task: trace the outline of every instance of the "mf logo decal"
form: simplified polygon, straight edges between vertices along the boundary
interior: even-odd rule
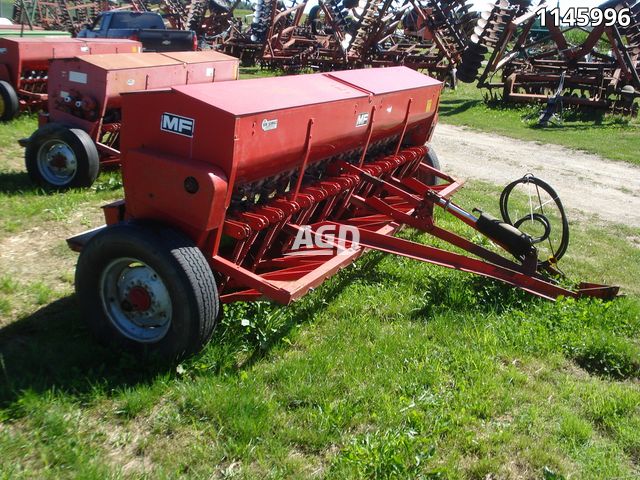
[[[369,121],[369,113],[360,113],[357,118],[356,125],[356,127],[360,127],[368,125]]]
[[[7,52],[7,48],[0,48],[0,54],[6,54]]]
[[[161,130],[193,138],[195,123],[194,119],[192,119],[168,113],[163,113],[161,117]]]
[[[263,119],[261,126],[263,130],[263,131],[267,131],[274,130],[278,128],[278,120],[276,119],[269,120],[267,119]]]

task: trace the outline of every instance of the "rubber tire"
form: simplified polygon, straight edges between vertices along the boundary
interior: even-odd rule
[[[432,145],[426,144],[429,150],[425,158],[425,163],[434,168],[441,171],[440,163],[437,155]],[[423,172],[419,171],[416,175],[416,179],[428,186],[434,186],[438,184],[438,179],[433,175]]]
[[[150,224],[120,223],[106,228],[89,241],[81,252],[76,269],[75,288],[82,313],[93,335],[102,343],[122,349],[146,355],[156,355],[160,360],[172,361],[200,350],[210,338],[214,330],[219,311],[219,298],[213,272],[204,256],[191,240],[175,229]],[[171,297],[173,310],[171,324],[165,336],[155,343],[136,342],[120,333],[109,319],[102,305],[99,282],[103,271],[112,260],[124,257],[130,257],[140,260],[155,270],[162,279]]]
[[[77,188],[90,187],[95,181],[99,172],[99,156],[96,145],[91,138],[85,131],[78,129],[70,129],[60,124],[50,123],[38,129],[29,139],[25,152],[25,162],[27,171],[32,182],[45,188],[56,190],[65,190],[71,188]],[[52,139],[59,139],[71,147],[76,157],[77,163],[76,173],[72,179],[64,185],[54,185],[48,182],[42,175],[38,167],[38,152],[43,143]]]
[[[0,80],[0,96],[4,104],[4,110],[0,117],[0,121],[5,122],[9,121],[16,117],[19,112],[19,100],[15,90],[8,82]]]

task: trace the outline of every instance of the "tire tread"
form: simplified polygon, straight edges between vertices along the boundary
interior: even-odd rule
[[[9,121],[16,117],[19,111],[19,99],[17,93],[13,87],[7,81],[0,80],[0,95],[3,99],[5,103],[5,110],[3,114],[0,118],[0,121],[4,122]]]
[[[219,307],[219,298],[213,273],[204,255],[187,236],[176,230],[158,224],[129,222],[108,227],[93,238],[84,248],[79,258],[76,273],[76,289],[82,309],[94,334],[105,343],[116,343],[126,347],[141,347],[133,341],[126,339],[111,325],[102,308],[97,285],[102,267],[108,259],[112,247],[119,251],[124,247],[132,250],[131,257],[136,258],[136,250],[148,252],[150,258],[164,263],[164,272],[174,272],[175,276],[170,281],[179,292],[186,292],[186,298],[177,298],[188,303],[186,310],[188,318],[181,318],[176,327],[186,321],[189,325],[187,335],[175,337],[172,326],[169,335],[156,344],[145,344],[149,351],[164,349],[171,357],[179,357],[197,352],[211,337],[217,322]],[[126,252],[117,254],[122,257]],[[139,260],[147,262],[145,258]]]

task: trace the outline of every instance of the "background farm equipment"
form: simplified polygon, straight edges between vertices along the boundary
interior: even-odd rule
[[[35,108],[42,108],[47,103],[47,87],[49,63],[49,59],[66,58],[84,55],[126,52],[124,53],[139,52],[141,47],[139,42],[128,40],[82,40],[67,38],[35,38],[8,37],[0,39],[0,121],[8,121],[15,117],[20,110]]]
[[[441,83],[402,66],[376,70],[371,69],[174,87],[168,91],[132,93],[123,97],[122,155],[125,199],[104,207],[107,226],[68,239],[70,247],[81,252],[76,273],[76,290],[86,318],[98,338],[131,347],[144,347],[170,357],[199,349],[209,338],[217,321],[220,303],[268,299],[288,305],[371,249],[494,278],[545,298],[592,296],[610,298],[618,294],[615,288],[584,283],[574,290],[561,284],[556,266],[568,243],[566,216],[556,193],[540,180],[527,176],[506,188],[501,204],[504,218],[500,221],[483,212],[471,213],[453,202],[452,196],[463,184],[433,166],[427,143],[435,127]],[[506,256],[437,226],[433,214],[437,206],[502,247]],[[405,225],[466,251],[471,257],[394,236]],[[529,200],[519,204],[516,193],[523,187]],[[551,245],[548,254],[541,247]]]
[[[50,30],[64,30],[75,35],[88,24],[92,24],[95,19],[101,12],[114,9],[121,10],[146,11],[146,3],[141,0],[131,0],[120,2],[114,2],[106,0],[52,0],[48,1],[38,0],[14,0],[13,19],[14,23],[24,24],[30,27],[37,26]]]
[[[307,2],[292,2],[290,6],[279,0],[258,0],[254,8],[253,20],[248,28],[244,29],[242,23],[237,23],[232,26],[227,35],[222,38],[216,48],[241,59],[244,65],[260,64],[264,68],[273,68],[294,71],[313,66],[327,69],[331,65],[343,63],[344,58],[340,51],[340,47],[331,36],[315,28],[315,23],[305,20],[304,12]],[[314,7],[310,13],[310,18],[314,18],[315,13],[319,7]]]
[[[474,16],[469,14],[470,5],[464,0],[443,1],[432,0],[423,3],[411,1],[400,4],[390,1],[368,2],[354,27],[355,35],[348,47],[347,56],[358,65],[376,65],[385,66],[402,64],[417,70],[423,70],[438,78],[443,79],[453,75],[467,42],[468,24],[472,23]]]
[[[118,1],[56,0],[47,1],[37,0],[16,0],[14,3],[13,20],[15,24],[24,24],[27,29],[37,27],[49,30],[56,29],[65,30],[75,35],[88,25],[92,25],[100,13],[112,11],[153,12],[161,14],[166,21],[167,25],[174,29],[195,31],[199,39],[214,43],[215,37],[224,33],[235,21],[233,13],[239,2],[228,4],[223,0],[163,0],[151,2],[140,0]]]
[[[403,65],[426,72],[441,79],[453,78],[472,29],[475,13],[470,11],[470,0],[324,0],[307,11],[307,1],[289,0],[256,0],[250,25],[234,15],[239,1],[228,3],[224,0],[164,0],[153,4],[149,2],[87,3],[83,0],[59,0],[55,2],[43,2],[39,0],[20,0],[16,8],[17,17],[29,20],[30,24],[67,29],[75,34],[87,23],[92,23],[100,11],[128,9],[134,12],[154,11],[161,14],[172,28],[195,31],[201,49],[213,48],[241,59],[244,65],[258,64],[263,67],[296,71],[307,68],[329,71],[340,68]]]
[[[562,105],[601,108],[627,114],[637,114],[637,106],[633,103],[640,95],[640,3],[633,0],[612,0],[600,5],[601,9],[629,10],[630,26],[600,24],[587,31],[568,26],[563,28],[556,26],[550,14],[546,11],[548,34],[544,36],[530,34],[539,20],[539,13],[546,5],[529,6],[527,2],[517,3],[498,0],[491,10],[482,13],[470,44],[465,52],[459,78],[466,82],[478,81],[478,87],[488,89],[490,97],[501,96],[504,101],[525,103],[546,102],[551,98],[549,109]],[[486,66],[482,66],[486,53],[490,53]]]
[[[72,35],[68,32],[64,31],[46,30],[42,27],[37,27],[21,24],[8,23],[9,20],[5,19],[6,23],[0,23],[0,37],[13,36],[25,36],[40,37],[44,36],[53,37],[58,36],[65,37],[69,37]]]
[[[100,164],[111,165],[119,163],[122,94],[133,91],[157,89],[178,85],[236,80],[238,76],[238,60],[218,52],[203,52],[141,53],[135,54],[99,55],[52,61],[49,73],[49,112],[40,116],[40,128],[28,139],[22,140],[21,145],[26,146],[25,159],[27,170],[32,181],[47,188],[62,189],[73,187],[89,187],[97,176]]]
[[[288,8],[283,1],[261,0],[256,4],[254,19],[248,32],[236,30],[222,42],[219,48],[236,56],[248,50],[251,54],[242,58],[248,63],[255,62],[267,67],[298,69],[308,67],[328,71],[338,68],[358,68],[366,66],[381,66],[404,65],[427,72],[440,78],[445,78],[454,72],[466,43],[470,24],[475,17],[464,0],[441,1],[433,0],[424,4],[414,0],[396,2],[391,0],[362,2],[362,6],[356,1],[326,0],[311,8],[306,20],[302,14],[307,2],[293,3]]]

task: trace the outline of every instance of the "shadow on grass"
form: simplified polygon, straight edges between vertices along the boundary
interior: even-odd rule
[[[42,189],[31,182],[27,173],[25,172],[17,172],[4,172],[0,173],[0,194],[7,194],[11,195],[41,191]]]
[[[539,125],[538,120],[541,114],[546,110],[546,103],[532,104],[507,103],[501,100],[490,100],[486,102],[481,102],[490,110],[500,112],[510,112],[519,116],[521,120],[528,124],[529,128],[537,130],[562,131],[587,131],[600,129],[621,128],[629,127],[630,117],[612,115],[608,114],[606,110],[593,108],[576,108],[566,107],[561,114],[562,120],[556,123],[550,123],[545,126]]]
[[[540,114],[546,109],[546,103],[530,104],[512,103],[497,99],[447,98],[441,99],[440,108],[440,116],[444,118],[456,116],[477,108],[482,107],[491,111],[502,112],[516,116],[522,121],[530,123],[529,127],[533,129],[577,131],[584,131],[603,128],[629,127],[630,117],[609,114],[606,110],[594,108],[577,108],[566,106],[562,113],[562,122],[556,125],[551,124],[541,128],[537,125]]]
[[[159,370],[158,365],[141,363],[139,358],[106,348],[95,342],[82,322],[73,295],[53,302],[34,313],[0,329],[0,407],[8,405],[17,399],[26,391],[41,392],[52,390],[78,395],[89,392],[97,385],[102,385],[108,389],[122,385],[132,385],[150,380]]]
[[[439,114],[440,117],[445,117],[454,116],[460,114],[469,110],[483,103],[483,100],[475,100],[453,99],[444,99],[440,101]]]
[[[94,340],[81,318],[74,296],[68,296],[51,303],[36,312],[0,329],[0,408],[12,404],[28,391],[39,393],[54,391],[78,397],[88,394],[98,386],[107,391],[124,386],[131,386],[152,382],[157,375],[173,370],[175,363],[163,362],[105,347]],[[343,271],[304,300],[289,307],[279,307],[262,301],[255,304],[241,304],[239,309],[231,310],[215,331],[209,348],[186,361],[197,361],[201,355],[207,356],[214,350],[220,364],[217,373],[232,373],[250,366],[262,358],[297,326],[311,321],[317,312],[325,308],[326,300],[334,297],[355,279],[366,277],[372,282],[375,276],[375,267],[385,256],[377,254],[369,254],[357,264]],[[269,323],[269,318],[278,317],[279,321],[271,325],[259,325],[248,333],[241,325],[242,319],[253,315],[262,315]],[[240,351],[250,352],[248,359],[240,365],[236,364],[236,354]],[[256,334],[259,329],[269,332],[263,336]]]
[[[515,309],[524,309],[541,300],[533,295],[498,281],[484,277],[466,273],[443,270],[434,270],[430,275],[423,277],[423,288],[422,307],[417,309],[413,312],[412,319],[418,321],[425,321],[445,311],[455,311],[459,314],[495,313],[500,314]]]
[[[76,188],[66,189],[59,190],[53,187],[49,188],[44,188],[33,183],[26,172],[19,172],[13,171],[0,173],[0,194],[11,195],[20,195],[26,193],[35,193],[43,196],[52,195],[69,191],[89,191],[89,189],[80,187]],[[122,188],[122,179],[118,166],[107,166],[102,168],[100,174],[94,184],[93,188],[96,192],[111,191],[115,191]]]

